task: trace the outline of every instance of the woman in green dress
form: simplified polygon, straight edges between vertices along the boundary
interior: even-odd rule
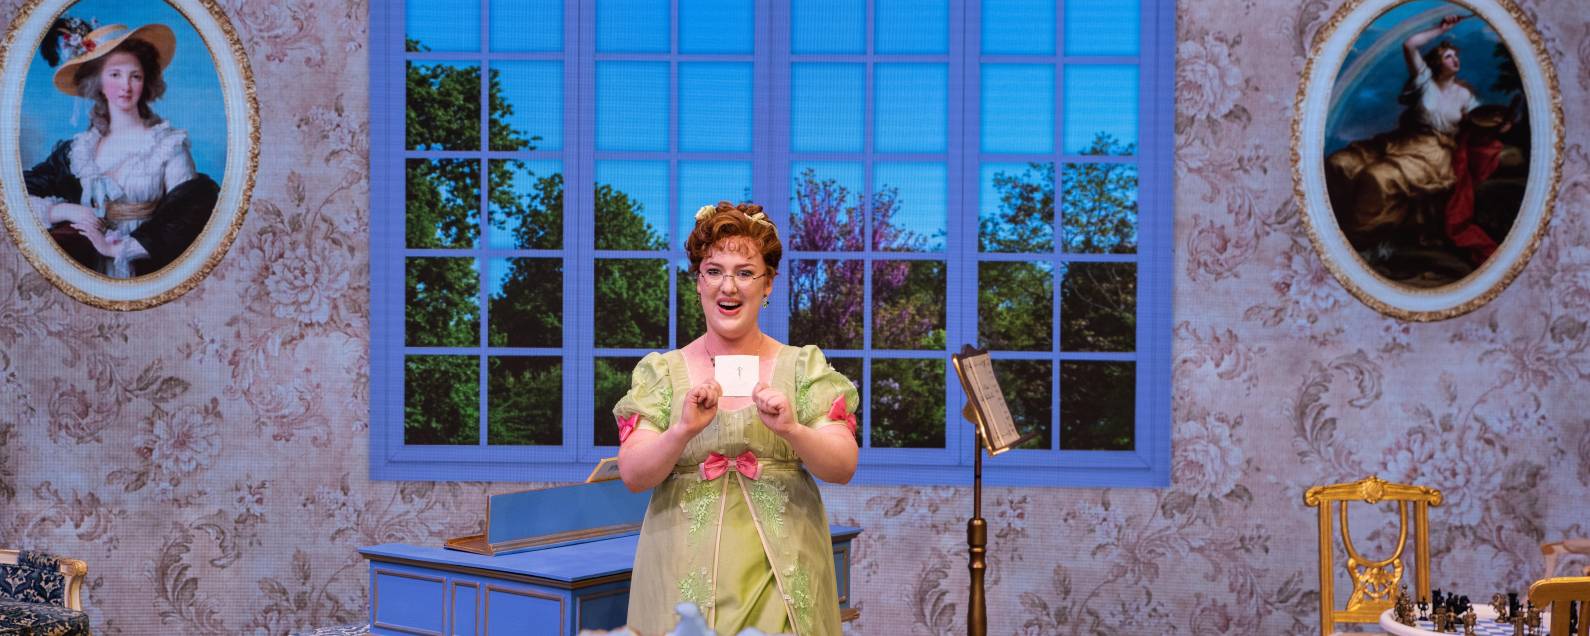
[[[833,369],[817,346],[787,347],[759,330],[758,317],[773,286],[782,251],[776,230],[758,205],[721,203],[700,209],[686,247],[708,331],[679,350],[646,355],[634,369],[631,388],[613,409],[620,433],[619,471],[630,490],[654,489],[641,531],[630,589],[629,628],[646,636],[665,633],[675,626],[677,603],[695,603],[715,631],[731,635],[751,626],[765,632],[820,636],[840,633],[836,585],[828,520],[813,476],[831,483],[848,483],[857,466],[854,411],[860,399],[852,382]],[[756,356],[758,383],[750,396],[728,396],[714,379],[718,356]]]

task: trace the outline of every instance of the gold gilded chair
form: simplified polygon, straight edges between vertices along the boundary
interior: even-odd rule
[[[1322,636],[1340,634],[1334,630],[1338,623],[1378,623],[1381,614],[1394,605],[1405,566],[1404,557],[1409,535],[1409,506],[1413,507],[1415,555],[1413,593],[1416,598],[1428,598],[1430,593],[1428,507],[1441,505],[1443,498],[1439,490],[1427,487],[1391,483],[1372,475],[1360,481],[1312,487],[1304,495],[1305,505],[1319,509],[1318,521],[1321,630]],[[1352,542],[1348,517],[1348,503],[1357,501],[1372,505],[1387,501],[1396,501],[1400,521],[1396,543],[1392,554],[1383,560],[1370,560],[1361,555]],[[1334,529],[1338,525],[1346,556],[1346,568],[1353,587],[1344,609],[1336,609],[1332,570],[1335,562],[1333,557]],[[1339,519],[1333,524],[1333,506]]]
[[[1590,632],[1590,613],[1585,611],[1585,607],[1590,607],[1590,577],[1557,577],[1557,579],[1540,579],[1530,586],[1530,601],[1540,608],[1549,606],[1552,613],[1552,625],[1547,632],[1553,636],[1587,636]],[[1579,628],[1572,633],[1568,632],[1568,608],[1572,601],[1579,601]]]
[[[1590,622],[1586,616],[1586,608],[1590,606],[1590,577],[1558,577],[1539,580],[1530,586],[1528,599],[1538,607],[1549,608],[1551,618],[1548,633],[1554,636],[1590,636]],[[1569,609],[1571,601],[1579,601],[1580,614],[1576,631],[1569,633]]]

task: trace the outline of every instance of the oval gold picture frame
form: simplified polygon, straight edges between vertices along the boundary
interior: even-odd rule
[[[123,11],[128,5],[77,0],[33,0],[22,6],[0,45],[0,181],[0,217],[21,253],[44,278],[78,301],[100,308],[123,311],[147,309],[176,299],[199,284],[222,260],[243,224],[255,180],[259,151],[259,116],[254,80],[242,43],[226,14],[213,0],[133,0],[134,9]],[[34,212],[23,174],[35,164],[24,165],[24,112],[27,100],[41,94],[39,74],[54,71],[39,61],[41,45],[59,17],[91,11],[97,26],[132,22],[152,8],[160,12],[166,6],[187,24],[174,24],[179,47],[173,58],[188,63],[213,63],[225,126],[224,136],[210,131],[206,138],[224,140],[224,149],[195,147],[194,154],[207,151],[225,171],[212,177],[218,185],[215,205],[201,231],[167,263],[154,271],[117,279],[89,267],[68,253]],[[158,114],[194,107],[174,100],[169,89],[165,99],[151,104]],[[59,114],[86,128],[86,105],[77,111]],[[40,153],[36,147],[27,149],[36,160]],[[182,125],[172,117],[172,126]]]
[[[1564,141],[1562,108],[1556,73],[1539,35],[1526,16],[1511,0],[1348,0],[1316,34],[1297,94],[1291,140],[1294,190],[1308,236],[1326,266],[1352,295],[1383,314],[1410,321],[1442,320],[1473,311],[1497,297],[1527,265],[1550,221],[1559,185]],[[1514,161],[1526,160],[1527,173],[1517,214],[1504,236],[1495,239],[1494,251],[1459,279],[1428,285],[1412,284],[1389,277],[1386,268],[1370,264],[1365,257],[1382,257],[1386,251],[1366,246],[1365,232],[1350,239],[1340,220],[1344,211],[1333,208],[1326,170],[1344,174],[1332,161],[1326,138],[1341,122],[1331,121],[1332,107],[1357,84],[1347,80],[1362,64],[1343,69],[1350,53],[1392,55],[1401,69],[1404,38],[1448,15],[1480,20],[1496,34],[1515,64],[1524,97],[1514,109],[1528,116],[1527,152],[1515,154]],[[1429,233],[1437,244],[1449,230],[1438,227]],[[1386,23],[1398,20],[1414,23],[1399,31]],[[1488,51],[1464,52],[1481,60]],[[1380,40],[1391,41],[1391,46],[1374,46]],[[1451,224],[1437,215],[1433,223]],[[1360,38],[1378,38],[1361,44]],[[1444,208],[1433,205],[1438,215]]]

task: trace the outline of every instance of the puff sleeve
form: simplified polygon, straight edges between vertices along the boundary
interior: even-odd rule
[[[798,354],[795,404],[797,420],[803,425],[817,430],[829,425],[844,424],[855,434],[857,423],[854,414],[860,404],[858,391],[852,381],[831,366],[822,352],[814,345],[806,345]]]
[[[667,362],[663,355],[655,352],[645,355],[632,372],[631,388],[612,409],[619,431],[620,444],[637,428],[642,428],[660,433],[667,429],[671,420],[672,385]]]

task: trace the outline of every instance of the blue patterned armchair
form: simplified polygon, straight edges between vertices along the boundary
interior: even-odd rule
[[[88,616],[82,611],[80,589],[88,568],[85,562],[31,551],[0,550],[0,634],[31,634],[39,636],[87,635],[91,633]]]

